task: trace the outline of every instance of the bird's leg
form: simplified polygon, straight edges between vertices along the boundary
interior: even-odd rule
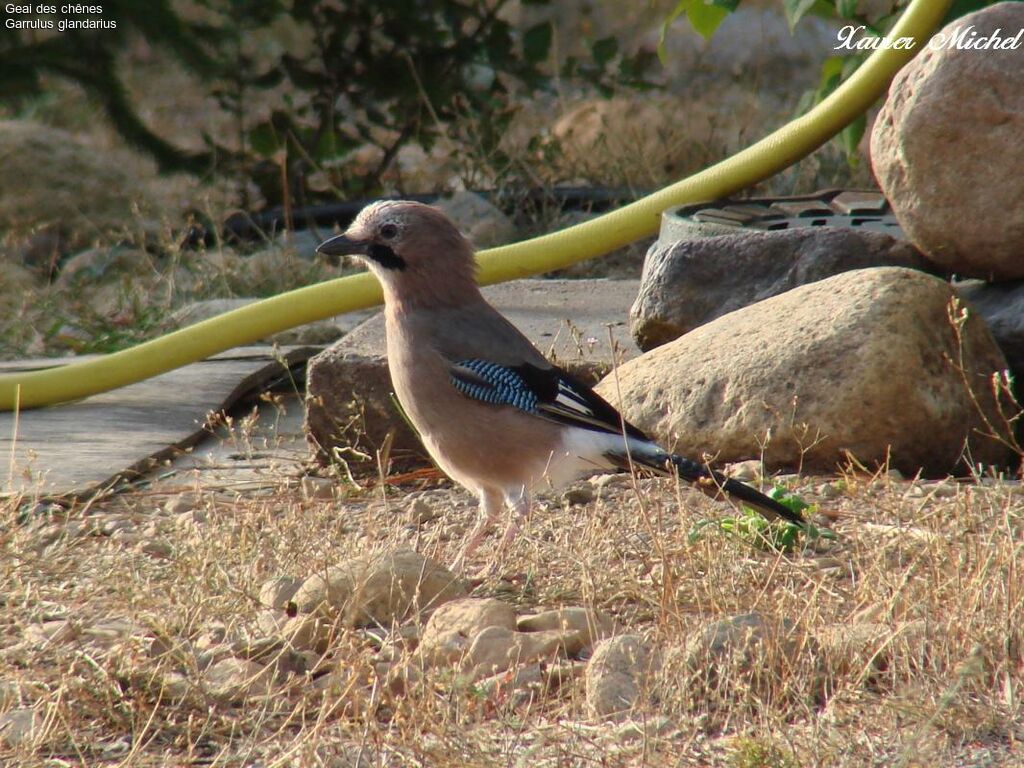
[[[480,511],[477,522],[465,543],[452,568],[455,572],[461,571],[465,563],[475,552],[488,530],[496,520],[500,514],[504,505],[504,498],[501,492],[494,489],[483,489],[480,493]]]
[[[521,522],[526,518],[531,503],[530,492],[523,486],[517,493],[507,495],[505,499],[512,513],[508,524],[499,543],[497,554],[501,555],[507,547],[521,531]]]

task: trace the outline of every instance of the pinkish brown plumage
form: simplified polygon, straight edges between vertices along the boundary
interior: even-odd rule
[[[708,481],[773,516],[800,519],[783,506],[743,484],[722,477],[695,462],[665,452],[591,390],[551,363],[506,319],[485,301],[475,281],[475,261],[471,245],[442,212],[415,202],[387,201],[365,207],[343,234],[327,240],[318,250],[329,255],[359,255],[380,280],[384,293],[389,368],[396,394],[432,457],[448,475],[480,497],[484,517],[464,548],[462,558],[471,556],[485,530],[506,504],[521,516],[528,508],[531,492],[560,485],[597,470],[628,467],[635,463],[662,472],[675,470],[687,481]],[[514,522],[501,541],[506,544],[516,529]]]

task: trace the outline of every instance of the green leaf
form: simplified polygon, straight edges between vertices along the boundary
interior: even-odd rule
[[[526,30],[523,37],[523,51],[524,57],[528,62],[535,63],[546,59],[550,50],[553,34],[553,29],[550,20],[535,25]]]
[[[248,132],[248,138],[249,144],[253,152],[263,157],[270,157],[279,150],[281,144],[276,131],[270,123],[266,122],[256,126]]]
[[[730,11],[725,8],[707,3],[702,0],[692,0],[687,9],[687,17],[694,29],[706,39],[710,39],[718,27]]]
[[[657,47],[657,54],[659,59],[663,66],[667,66],[667,54],[665,44],[668,31],[673,22],[681,15],[686,12],[689,6],[693,0],[679,0],[674,8],[661,24]]]
[[[789,23],[791,31],[802,17],[808,13],[818,0],[783,0],[783,8]]]
[[[618,42],[616,37],[612,36],[595,41],[591,48],[592,55],[596,64],[602,68],[618,53]]]
[[[866,130],[866,117],[863,113],[841,131],[838,138],[841,145],[846,156],[847,162],[851,167],[855,167],[859,164],[860,156],[858,151],[860,142],[863,137]]]
[[[854,18],[857,12],[858,0],[835,0],[836,13],[843,19],[850,19]]]
[[[729,12],[733,12],[738,8],[740,0],[710,0],[710,4],[724,9]]]

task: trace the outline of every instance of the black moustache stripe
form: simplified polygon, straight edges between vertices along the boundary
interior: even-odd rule
[[[406,269],[407,265],[406,261],[396,254],[390,247],[380,244],[373,244],[368,249],[367,253],[368,257],[372,259],[386,269],[402,270]]]

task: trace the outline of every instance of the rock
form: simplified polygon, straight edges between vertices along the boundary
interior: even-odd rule
[[[1002,425],[991,393],[990,378],[1006,364],[983,322],[971,312],[962,326],[962,350],[948,315],[952,291],[945,282],[917,271],[883,267],[844,273],[782,294],[726,315],[624,365],[597,386],[598,393],[620,408],[626,418],[673,450],[688,456],[712,455],[724,463],[762,456],[767,468],[799,467],[830,472],[850,454],[868,466],[889,464],[907,474],[944,475],[964,466],[963,449],[967,441],[972,462],[998,465],[1009,459],[1007,449],[988,437],[978,404],[992,424]],[[971,382],[978,405],[969,395],[962,375],[951,363],[962,358],[967,381]]]
[[[75,133],[25,120],[0,120],[0,157],[4,158],[4,183],[0,191],[0,229],[16,236],[26,236],[43,231],[59,234],[67,247],[82,247],[103,232],[119,232],[137,225],[135,206],[150,212],[155,206],[152,191],[160,184],[153,166],[132,153],[107,147],[100,151]],[[175,219],[176,211],[167,209],[160,212],[168,220]]]
[[[22,703],[22,691],[21,686],[17,681],[8,679],[0,679],[0,711],[6,711]]]
[[[446,665],[461,660],[469,650],[472,642],[483,630],[494,627],[506,630],[511,634],[516,628],[516,617],[514,608],[505,602],[492,598],[484,599],[466,598],[446,603],[434,611],[423,630],[418,651],[427,665]]]
[[[248,697],[269,695],[273,687],[274,670],[270,667],[265,667],[257,662],[229,657],[218,661],[206,670],[203,677],[208,692],[212,698],[224,701],[237,701]]]
[[[1024,278],[1024,260],[1020,258],[1024,235],[1024,173],[1024,144],[1019,139],[1024,133],[1024,46],[1013,50],[966,50],[950,44],[925,48],[895,76],[871,134],[870,151],[873,170],[905,233],[932,261],[957,274],[1000,280]],[[1005,1],[962,17],[947,25],[936,37],[947,42],[958,29],[978,38],[996,33],[1009,40],[1024,26],[1024,5]]]
[[[580,607],[569,607],[523,616],[517,620],[517,627],[520,632],[559,631],[566,633],[563,643],[566,654],[573,657],[591,648],[595,642],[610,636],[616,631],[615,622],[609,617],[601,612]]]
[[[712,622],[689,638],[685,645],[684,654],[685,665],[692,675],[691,685],[716,697],[729,694],[748,695],[751,690],[759,697],[768,697],[789,690],[791,680],[803,680],[815,698],[820,698],[823,692],[824,677],[821,673],[821,654],[816,641],[802,632],[789,619],[775,622],[758,613],[750,613]],[[802,668],[808,665],[813,669],[809,677]]]
[[[475,193],[467,191],[460,191],[436,201],[433,206],[444,212],[473,244],[475,248],[481,249],[506,244],[515,240],[517,233],[514,224],[504,213],[486,199]]]
[[[195,493],[182,493],[173,497],[166,502],[164,506],[164,510],[168,515],[175,516],[190,513],[197,509],[199,503],[199,499]]]
[[[333,622],[317,614],[306,614],[287,619],[280,631],[282,637],[293,648],[299,651],[313,651],[320,654],[326,653],[337,634]]]
[[[985,321],[1006,359],[1009,368],[1017,382],[1024,382],[1024,281],[1008,283],[985,283],[978,281],[971,281],[956,285],[957,293],[969,303]]]
[[[422,498],[415,498],[409,504],[406,513],[410,523],[418,527],[437,519],[441,515],[427,501]]]
[[[141,541],[139,549],[143,553],[155,557],[163,559],[170,559],[174,553],[173,545],[165,539],[161,538],[153,538],[153,539]]]
[[[652,247],[645,261],[639,293],[630,311],[630,326],[633,337],[641,349],[650,350],[730,312],[798,287],[847,271],[876,266],[900,266],[927,271],[928,263],[912,245],[883,233],[842,228],[801,228],[769,232],[746,232],[694,239]]]
[[[16,708],[0,715],[0,742],[6,743],[10,747],[16,747],[33,743],[40,739],[45,726],[45,718],[33,708]]]
[[[110,247],[94,247],[78,253],[67,259],[62,266],[55,282],[57,287],[66,292],[80,286],[112,281],[117,282],[134,280],[154,269],[154,258],[141,249],[119,246]]]
[[[333,449],[343,446],[372,456],[391,439],[391,450],[424,456],[424,450],[415,433],[402,417],[393,398],[391,382],[384,353],[369,354],[351,349],[351,341],[347,338],[311,358],[307,364],[304,430],[317,458],[321,463],[329,464],[337,460]]]
[[[376,461],[376,453],[392,434],[390,456],[408,455],[405,466],[415,466],[416,456],[425,457],[425,451],[393,400],[390,375],[387,369],[384,321],[378,314],[331,347],[310,359],[308,364],[305,427],[308,440],[319,462],[332,463],[336,448],[359,451]],[[608,328],[620,326],[638,284],[634,281],[584,280],[523,280],[484,288],[484,295],[516,324],[534,344],[572,373],[591,383],[608,371],[612,360],[628,359],[638,351],[621,331],[611,344]]]
[[[566,634],[558,630],[527,633],[515,632],[503,626],[488,626],[474,636],[466,654],[462,661],[464,668],[470,670],[470,675],[474,680],[492,675],[522,664],[526,664],[536,660],[548,661],[564,650]]]
[[[303,583],[302,579],[289,576],[282,576],[269,579],[262,584],[259,593],[259,600],[262,605],[270,608],[282,610],[292,601],[295,595]]]
[[[371,697],[371,692],[369,682],[364,675],[351,668],[335,669],[315,679],[313,685],[314,690],[322,691],[329,697],[332,710],[349,717],[356,716],[365,710]]]
[[[545,665],[538,663],[518,667],[512,673],[504,672],[496,674],[478,681],[476,688],[485,696],[492,699],[510,697],[514,705],[528,702],[534,694],[544,688],[547,678],[545,674]]]
[[[592,486],[588,485],[577,485],[577,486],[566,489],[562,495],[563,501],[570,506],[581,506],[591,503],[594,499],[596,494]]]
[[[465,585],[447,569],[410,550],[400,550],[375,558],[355,558],[348,562],[307,578],[292,597],[301,613],[315,612],[326,618],[343,617],[345,621],[360,626],[371,624],[387,625],[416,611],[426,611],[467,594]]]
[[[738,660],[742,666],[749,666],[762,645],[768,640],[774,640],[777,636],[783,638],[784,642],[780,650],[791,656],[799,648],[792,638],[793,623],[783,619],[780,634],[775,626],[761,614],[754,612],[712,622],[693,636],[686,644],[686,655],[691,665],[697,667],[706,664],[726,664]]]
[[[618,635],[598,643],[588,664],[585,675],[586,702],[589,715],[595,719],[618,719],[626,715],[637,702],[655,656],[641,635]]]
[[[300,483],[300,488],[304,497],[308,499],[334,499],[336,488],[336,483],[329,478],[306,475],[301,478]]]
[[[927,663],[929,639],[926,620],[916,620],[896,626],[874,622],[855,622],[824,627],[815,632],[816,645],[820,648],[823,662],[831,676],[838,677],[853,674],[869,679],[890,668],[897,660],[902,669],[918,669]]]
[[[44,647],[69,642],[77,636],[78,630],[72,622],[66,619],[56,619],[28,626],[24,633],[24,640],[33,646]]]

